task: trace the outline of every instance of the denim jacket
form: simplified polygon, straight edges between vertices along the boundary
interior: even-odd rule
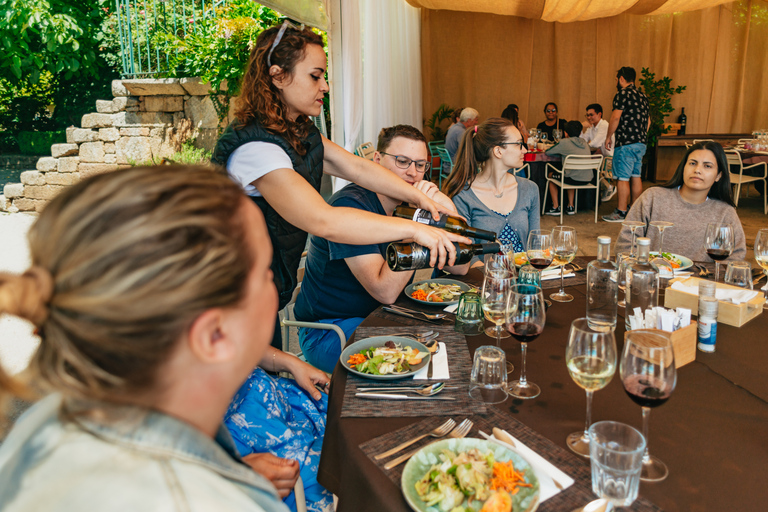
[[[35,511],[79,512],[86,511],[246,511],[287,512],[273,485],[242,462],[226,429],[222,426],[213,440],[187,423],[161,413],[128,406],[110,407],[111,411],[118,410],[128,421],[100,422],[79,415],[75,421],[62,421],[59,415],[62,400],[60,395],[52,394],[40,401],[21,417],[0,447],[0,509],[6,512]]]

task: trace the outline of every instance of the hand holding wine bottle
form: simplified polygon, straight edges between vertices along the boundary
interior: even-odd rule
[[[403,205],[396,206],[393,216],[408,219],[421,223],[440,228],[447,231],[471,238],[486,240],[490,242],[495,242],[497,235],[495,232],[474,228],[467,223],[463,218],[446,214],[441,214],[439,220],[435,220],[430,211]]]

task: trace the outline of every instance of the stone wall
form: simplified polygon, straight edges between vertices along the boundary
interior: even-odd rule
[[[113,99],[96,101],[96,112],[83,115],[80,127],[67,128],[66,143],[51,145],[51,156],[38,159],[35,170],[23,172],[20,177],[21,183],[6,184],[0,197],[0,211],[41,211],[45,204],[65,187],[91,175],[112,171],[143,163],[156,163],[178,151],[184,141],[194,137],[196,146],[212,150],[218,134],[218,117],[209,96],[210,87],[196,78],[152,79],[116,80],[112,83]]]

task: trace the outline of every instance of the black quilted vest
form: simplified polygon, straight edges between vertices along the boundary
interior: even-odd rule
[[[315,125],[311,126],[309,134],[302,142],[306,151],[303,156],[296,152],[286,139],[265,129],[259,123],[253,123],[243,127],[235,120],[226,129],[217,143],[212,156],[212,162],[224,167],[229,157],[237,148],[246,143],[259,141],[277,144],[287,153],[291,160],[294,170],[319,192],[322,178],[324,149],[321,136]],[[263,212],[273,248],[273,258],[271,267],[278,292],[281,309],[288,303],[297,284],[297,273],[302,253],[306,245],[307,233],[286,221],[261,197],[250,197]],[[305,212],[309,216],[314,212]]]

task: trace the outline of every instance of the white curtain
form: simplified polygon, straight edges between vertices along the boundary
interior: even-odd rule
[[[422,130],[422,104],[420,11],[401,0],[341,0],[342,68],[344,115],[344,147],[352,153],[360,143],[371,142],[375,144],[381,128],[398,124],[410,124]],[[334,183],[334,191],[339,189],[347,183],[337,179]]]

